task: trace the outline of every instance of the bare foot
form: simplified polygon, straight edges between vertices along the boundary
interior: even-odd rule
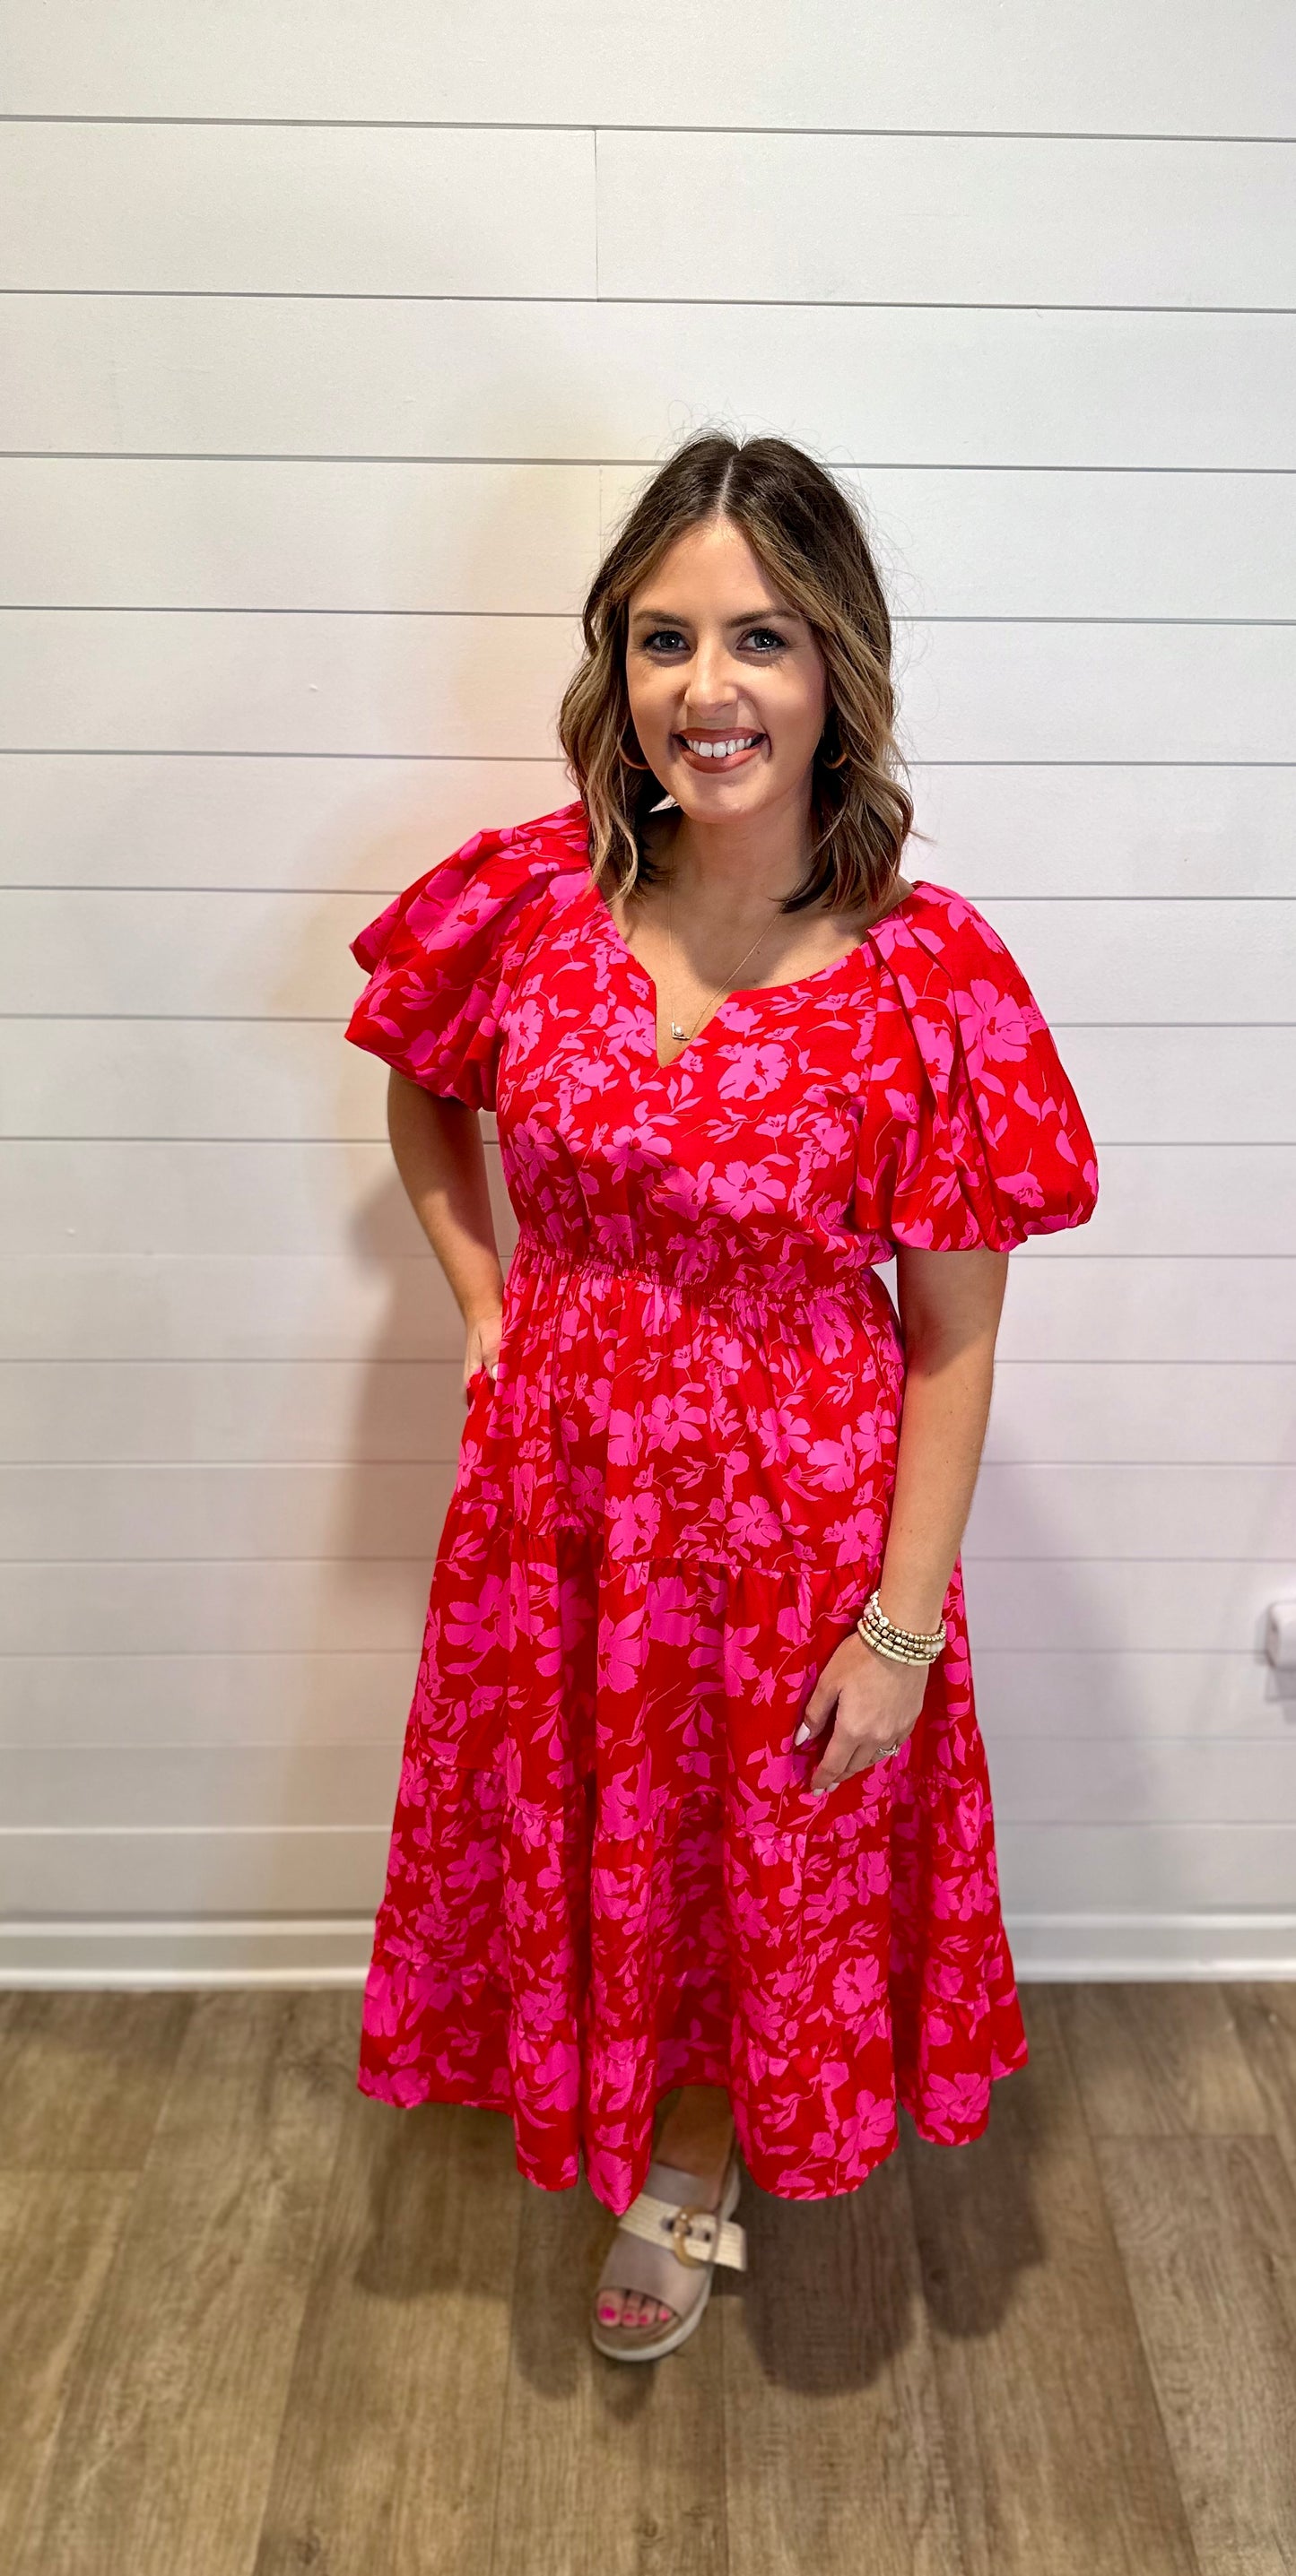
[[[713,2086],[684,2086],[669,2101],[653,2151],[653,2160],[697,2177],[700,2186],[699,2203],[709,2209],[718,2208],[732,2146],[734,2123],[727,2089]],[[654,2330],[668,2323],[676,2313],[669,2305],[634,2291],[622,2291],[613,2286],[599,2290],[596,2313],[601,2324]]]

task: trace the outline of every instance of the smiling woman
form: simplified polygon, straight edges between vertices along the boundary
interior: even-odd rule
[[[660,779],[676,764],[715,781],[759,766],[767,793],[799,795],[824,724],[827,701],[826,667],[808,618],[778,594],[740,528],[721,517],[679,535],[669,553],[671,606],[659,595],[641,603],[637,590],[629,600],[626,681],[630,718],[650,770]],[[666,590],[660,571],[647,587],[656,595]],[[719,812],[742,811],[730,800]]]
[[[742,765],[751,758],[757,747],[767,743],[768,738],[763,733],[746,733],[727,738],[722,735],[711,739],[695,726],[690,733],[675,737],[690,764],[704,770],[731,769]]]
[[[654,780],[668,779],[676,768],[705,779],[714,793],[701,799],[682,790],[693,811],[666,824],[655,810],[638,821],[638,862],[630,884],[608,901],[621,936],[672,999],[657,1028],[659,1065],[696,1034],[721,991],[785,986],[851,952],[866,925],[889,907],[874,901],[867,862],[860,871],[864,900],[850,903],[847,883],[806,911],[798,911],[795,879],[786,900],[765,884],[773,847],[798,848],[805,786],[824,736],[829,676],[811,616],[780,595],[741,528],[721,515],[677,536],[661,566],[628,596],[625,671],[628,712]],[[892,874],[890,904],[909,892],[905,879]],[[668,879],[663,906],[654,902],[653,887],[663,871]],[[734,944],[744,927],[753,931],[740,950]],[[862,722],[874,723],[866,691]],[[847,877],[845,849],[837,871]]]
[[[696,441],[657,476],[597,578],[585,618],[589,652],[563,703],[563,737],[581,793],[547,816],[473,835],[355,937],[368,980],[346,1032],[401,1077],[397,1159],[465,1312],[468,1413],[433,1581],[365,2003],[359,2083],[384,2100],[493,2104],[512,2115],[522,2170],[550,2190],[587,2180],[616,2216],[591,2331],[621,2360],[670,2351],[697,2327],[716,2260],[743,2262],[738,2151],[765,2190],[791,2201],[850,2192],[895,2148],[900,2104],[927,2138],[957,2145],[985,2128],[992,2089],[1027,2053],[999,1900],[988,1775],[973,1702],[959,1547],[984,1432],[1007,1252],[1032,1234],[1084,1222],[1097,1192],[1092,1142],[1033,994],[990,924],[954,890],[897,870],[912,808],[895,776],[885,614],[859,526],[826,474],[782,441]],[[502,1280],[479,1147],[463,1113],[493,1108],[519,1242]],[[876,1274],[896,1256],[900,1314]]]
[[[705,433],[687,442],[637,497],[599,566],[582,615],[586,655],[564,695],[559,730],[592,819],[591,864],[626,888],[651,886],[658,870],[642,828],[664,792],[683,812],[691,840],[750,896],[756,817],[766,852],[779,849],[790,911],[876,906],[889,896],[914,817],[894,734],[891,619],[863,524],[833,480],[802,451],[777,438],[736,442]],[[718,758],[714,747],[756,736],[754,748]],[[723,793],[699,802],[700,782]]]

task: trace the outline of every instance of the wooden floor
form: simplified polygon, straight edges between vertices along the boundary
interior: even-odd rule
[[[10,2576],[669,2576],[1118,2576],[1291,2576],[1296,2567],[1296,1986],[1024,1986],[1032,2062],[997,2088],[988,2133],[959,2151],[922,2144],[904,2118],[902,2148],[849,2199],[795,2207],[742,2187],[751,2272],[722,2275],[699,2335],[660,2365],[631,2368],[599,2359],[584,2334],[588,2294],[612,2224],[586,2190],[544,2195],[516,2175],[510,2124],[498,2114],[378,2106],[354,2088],[359,1991],[0,1994],[0,2564]]]

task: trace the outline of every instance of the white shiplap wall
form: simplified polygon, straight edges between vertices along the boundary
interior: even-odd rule
[[[5,34],[0,517],[3,1307],[0,1497],[0,1978],[359,1974],[368,1951],[430,1569],[461,1425],[457,1314],[402,1195],[384,1137],[384,1074],[340,1039],[359,980],[346,942],[384,897],[471,831],[563,800],[552,722],[602,530],[683,429],[707,420],[801,437],[862,493],[899,611],[905,722],[932,874],[983,902],[1035,982],[1099,1138],[1104,1195],[1093,1227],[1016,1256],[991,1430],[965,1558],[1010,1930],[1022,1974],[1296,1966],[1296,1700],[1274,1697],[1258,1652],[1263,1605],[1296,1589],[1296,649],[1295,53],[1283,0],[1219,9],[1093,0],[1050,21],[1032,7],[834,0],[624,8],[261,6],[133,0],[99,13],[54,0]]]

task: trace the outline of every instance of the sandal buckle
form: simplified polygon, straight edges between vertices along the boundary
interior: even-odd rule
[[[693,2268],[706,2268],[714,2259],[715,2244],[718,2238],[718,2217],[716,2212],[704,2208],[680,2207],[674,2213],[669,2226],[673,2250],[680,2263]],[[709,2250],[701,2254],[691,2251],[689,2240],[699,2223],[703,2231],[703,2242],[707,2244],[709,2231]]]

